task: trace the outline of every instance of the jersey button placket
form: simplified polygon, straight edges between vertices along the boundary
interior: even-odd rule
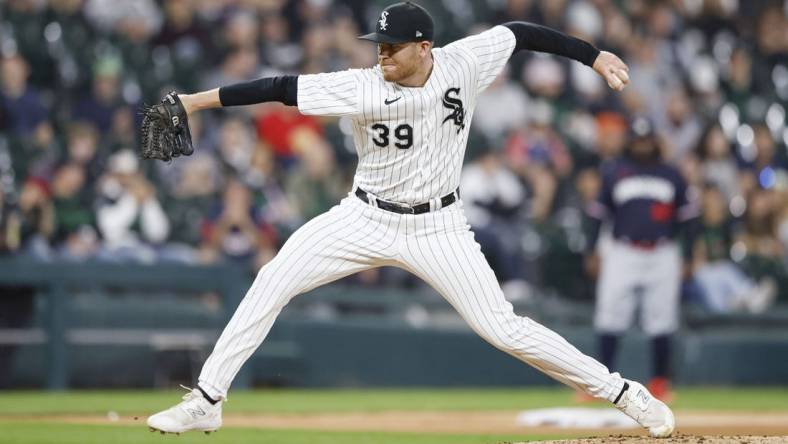
[[[428,112],[427,109],[422,109],[421,113],[422,115],[421,123],[423,128],[422,135],[423,139],[421,148],[423,153],[420,160],[419,171],[423,188],[430,179],[431,179],[430,170],[432,159],[432,154],[430,150],[434,128],[434,122],[426,117]],[[425,196],[428,200],[431,196]]]
[[[418,169],[418,176],[414,185],[414,194],[418,199],[422,192],[429,177],[429,175],[423,166],[425,153],[422,152],[429,146],[430,136],[430,129],[428,125],[425,125],[425,118],[420,119],[422,126],[426,131],[422,131],[422,143],[421,143],[418,151],[416,151],[416,166]],[[423,109],[421,113],[423,117],[425,113]]]

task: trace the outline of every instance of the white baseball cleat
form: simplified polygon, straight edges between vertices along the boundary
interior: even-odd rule
[[[647,429],[652,437],[659,438],[669,437],[672,433],[675,427],[675,419],[673,414],[669,407],[661,401],[653,396],[643,385],[633,381],[627,380],[628,388],[623,393],[615,407],[620,410],[635,420],[642,426]]]
[[[158,431],[162,433],[180,433],[193,430],[208,433],[215,431],[222,426],[222,401],[212,404],[203,396],[199,389],[191,389],[183,387],[191,391],[183,396],[183,401],[172,407],[149,417],[147,423],[151,431]]]

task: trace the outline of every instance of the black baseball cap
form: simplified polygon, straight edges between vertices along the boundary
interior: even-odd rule
[[[359,38],[379,43],[394,44],[419,41],[433,41],[434,31],[434,22],[428,11],[417,4],[408,1],[394,4],[384,9],[376,23],[376,32],[360,36]]]

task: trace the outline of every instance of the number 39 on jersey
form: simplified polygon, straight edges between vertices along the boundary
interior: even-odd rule
[[[392,135],[395,148],[408,149],[413,146],[413,127],[408,124],[400,124],[393,128],[387,124],[377,123],[371,126],[373,134],[373,143],[380,148],[389,147],[392,141]]]

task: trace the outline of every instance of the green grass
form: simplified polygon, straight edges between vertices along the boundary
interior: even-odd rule
[[[513,388],[507,389],[413,389],[335,390],[298,390],[290,389],[232,392],[224,410],[229,413],[299,413],[400,410],[511,410],[564,406],[572,403],[572,393],[564,389],[534,389]],[[0,392],[0,415],[87,414],[114,411],[120,414],[143,414],[159,410],[179,401],[182,391],[91,391],[60,392],[12,391]],[[759,388],[695,388],[679,389],[675,409],[711,409],[764,411],[788,410],[788,387]]]
[[[528,435],[521,436],[423,433],[328,432],[297,430],[265,430],[230,427],[210,436],[199,434],[185,434],[179,437],[149,433],[144,423],[144,416],[178,402],[181,391],[92,391],[61,392],[0,391],[0,444],[83,444],[104,443],[119,444],[134,443],[223,444],[227,443],[350,444],[483,444],[559,438]],[[572,393],[564,389],[513,389],[413,389],[337,390],[261,390],[231,393],[230,401],[225,408],[226,413],[294,413],[407,410],[512,410],[572,405]],[[721,388],[704,388],[680,389],[674,407],[680,409],[788,411],[788,387],[735,389]],[[127,418],[133,415],[140,415],[138,426],[123,424],[91,425],[61,424],[42,418],[38,421],[34,416],[76,414],[106,414],[112,410]]]
[[[293,444],[487,444],[529,440],[556,439],[555,436],[548,437],[538,436],[426,434],[402,433],[337,432],[322,432],[291,430],[267,430],[236,428],[226,428],[209,436],[199,433],[189,433],[178,436],[168,435],[164,436],[148,432],[146,427],[118,426],[88,426],[52,423],[19,423],[0,421],[0,442],[7,444],[105,444],[143,444],[147,443],[162,444],[172,443],[183,444],[235,444],[240,443]]]

